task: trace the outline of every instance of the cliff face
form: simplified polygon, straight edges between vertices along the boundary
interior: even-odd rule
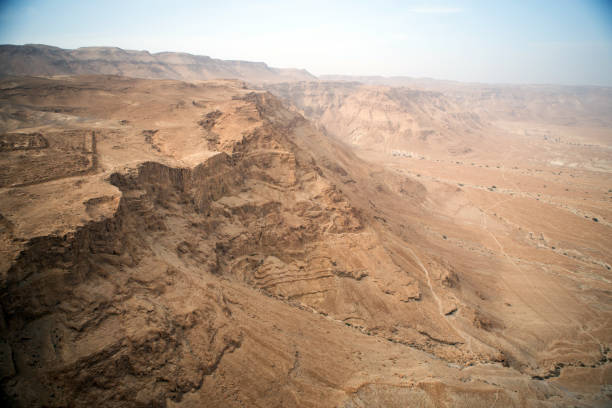
[[[612,88],[597,86],[565,86],[550,84],[503,84],[467,83],[427,78],[364,76],[320,75],[319,80],[337,83],[358,82],[362,84],[372,86],[400,88],[441,93],[454,102],[473,112],[490,119],[501,120],[543,121],[558,125],[572,125],[583,124],[610,126],[611,122],[608,112],[612,109]]]
[[[184,53],[165,52],[152,54],[146,51],[125,50],[114,47],[88,47],[70,50],[44,45],[29,44],[24,46],[4,45],[0,46],[0,75],[27,75],[38,76],[102,74],[111,75],[119,75],[140,78],[202,80],[222,78],[234,78],[256,83],[301,80],[315,80],[316,78],[305,70],[272,68],[261,62],[235,61],[228,61]]]
[[[475,133],[490,125],[487,120],[441,92],[408,88],[395,88],[384,86],[372,86],[354,82],[298,82],[266,85],[266,89],[282,98],[287,103],[292,105],[330,134],[356,147],[386,151],[399,150],[407,151],[426,150],[465,149],[476,138]]]
[[[468,156],[472,151],[502,153],[499,134],[503,132],[506,122],[531,123],[534,127],[551,126],[563,127],[608,128],[612,125],[608,112],[612,111],[612,89],[603,87],[521,86],[452,83],[448,81],[420,80],[407,78],[331,77],[345,80],[309,82],[293,82],[266,84],[265,88],[296,108],[321,129],[355,147],[386,152],[398,151],[409,154],[448,156]]]
[[[237,80],[190,83],[93,76],[62,79],[7,79],[1,82],[2,153],[7,165],[0,194],[2,270],[0,300],[2,311],[0,354],[1,385],[6,402],[20,406],[404,406],[411,404],[473,406],[581,403],[569,393],[538,379],[551,373],[537,346],[512,347],[515,332],[503,332],[503,317],[490,312],[462,263],[438,255],[417,221],[431,215],[426,189],[419,183],[360,160],[341,143],[329,138],[269,93],[249,90]],[[604,370],[598,345],[573,351],[596,370]]]

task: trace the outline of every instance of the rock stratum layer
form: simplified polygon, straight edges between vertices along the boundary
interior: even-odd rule
[[[85,76],[55,79],[10,77],[0,81],[0,158],[4,167],[0,179],[1,385],[5,402],[17,406],[148,406],[171,407],[222,406],[336,406],[347,407],[432,406],[603,406],[609,402],[610,283],[605,277],[576,289],[560,276],[526,277],[524,270],[509,276],[507,256],[474,239],[471,254],[454,257],[431,228],[450,223],[438,199],[451,191],[433,191],[417,179],[364,160],[268,92],[250,90],[240,81],[185,82],[101,76]],[[545,280],[562,299],[559,303],[541,292]],[[517,292],[517,281],[530,279],[530,290]],[[563,315],[564,319],[550,319],[553,308]]]
[[[567,127],[604,128],[607,136],[612,125],[612,88],[579,86],[466,84],[443,81],[402,78],[390,79],[360,77],[350,82],[351,76],[342,81],[308,81],[267,84],[265,88],[296,108],[321,129],[351,145],[367,149],[388,151],[395,150],[441,153],[446,156],[466,156],[478,149],[483,153],[496,153],[507,146],[506,139],[502,144],[498,138],[487,137],[487,133],[500,133],[500,122],[549,124],[558,128]],[[536,135],[554,138],[547,129]],[[498,158],[491,154],[488,159]]]
[[[235,78],[255,83],[290,81],[300,80],[307,81],[317,79],[306,70],[286,68],[273,68],[262,62],[222,60],[205,56],[174,52],[150,53],[146,51],[125,50],[117,47],[84,47],[72,50],[39,44],[28,44],[23,46],[9,45],[0,45],[0,75],[26,75],[45,76],[68,75],[90,75],[94,74],[119,75],[140,78],[195,80],[203,80],[225,78]]]

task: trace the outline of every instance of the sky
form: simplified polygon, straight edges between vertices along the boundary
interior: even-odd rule
[[[217,0],[213,1],[111,0],[100,1],[66,0],[0,0],[0,44],[40,43],[67,48],[87,46],[110,46],[154,52],[179,51],[225,59],[235,59],[266,62],[269,66],[304,68],[316,75],[327,74],[403,76],[494,83],[545,83],[612,86],[612,0],[555,0],[361,1],[357,0],[257,1]]]

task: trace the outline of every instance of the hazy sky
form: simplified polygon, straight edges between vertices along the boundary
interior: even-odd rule
[[[486,82],[587,84],[612,85],[612,1],[608,0],[452,1],[288,1],[166,1],[106,0],[0,1],[0,44],[42,43],[66,48],[99,45],[151,51],[182,51],[225,59],[239,59],[265,62],[272,66],[305,68],[315,74],[395,75]]]

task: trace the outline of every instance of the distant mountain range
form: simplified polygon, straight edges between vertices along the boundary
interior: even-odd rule
[[[304,69],[289,69],[273,68],[262,62],[222,60],[204,56],[173,52],[150,53],[146,51],[126,50],[114,47],[85,47],[72,50],[45,45],[28,44],[23,46],[13,45],[0,45],[0,75],[23,75],[42,76],[99,74],[118,75],[141,78],[190,80],[202,80],[220,78],[235,78],[254,83],[293,81],[309,81],[318,79]]]
[[[114,47],[84,47],[72,50],[38,44],[23,45],[0,45],[0,76],[114,75],[137,78],[187,80],[238,79],[272,92],[304,112],[306,117],[330,130],[339,123],[340,107],[345,97],[356,98],[355,110],[342,111],[351,118],[366,105],[377,111],[380,106],[387,108],[389,103],[401,105],[402,119],[408,111],[415,115],[414,119],[427,129],[436,111],[457,125],[456,118],[440,108],[449,109],[465,119],[471,121],[471,115],[476,114],[483,120],[515,119],[530,120],[547,120],[553,123],[573,124],[578,121],[595,125],[612,126],[609,113],[612,109],[612,87],[542,85],[525,85],[470,83],[425,78],[370,76],[326,75],[315,76],[303,69],[270,68],[266,63],[215,59],[210,57],[176,52],[151,53],[147,51],[126,50]],[[381,92],[394,101],[379,99]],[[389,129],[391,135],[395,135],[398,129]],[[337,100],[337,104],[329,105],[329,100]],[[376,89],[370,94],[369,86]],[[427,93],[414,93],[415,89]],[[387,87],[396,89],[389,93]],[[363,142],[373,142],[366,137]],[[371,124],[368,118],[368,129]]]

